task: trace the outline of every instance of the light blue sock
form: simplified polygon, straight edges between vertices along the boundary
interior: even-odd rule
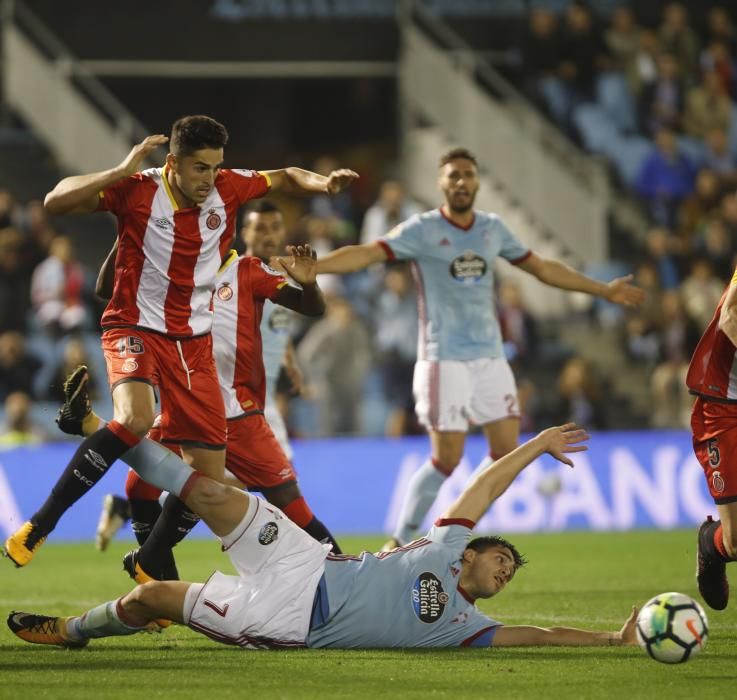
[[[90,610],[81,616],[68,621],[67,626],[68,634],[75,639],[84,639],[130,635],[142,631],[143,627],[136,627],[128,625],[121,621],[117,611],[118,600],[114,600],[102,604]]]
[[[401,544],[405,544],[413,539],[424,518],[435,500],[442,485],[447,477],[433,465],[429,458],[414,474],[409,483],[395,531],[394,536]]]
[[[130,449],[122,455],[121,459],[133,469],[143,480],[152,485],[177,496],[181,495],[182,489],[190,477],[195,471],[171,451],[159,444],[145,437],[134,447]]]

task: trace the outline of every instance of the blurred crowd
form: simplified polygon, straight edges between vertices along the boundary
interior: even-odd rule
[[[616,320],[623,354],[634,367],[647,368],[652,398],[651,422],[654,427],[687,427],[691,400],[683,383],[689,357],[734,268],[737,251],[737,129],[734,99],[737,94],[737,28],[727,8],[712,7],[693,19],[679,2],[668,3],[657,26],[642,26],[637,5],[617,7],[608,18],[596,17],[586,3],[574,0],[558,15],[543,7],[531,8],[523,53],[523,85],[535,102],[568,137],[609,162],[615,182],[639,202],[651,225],[624,264],[635,271],[636,282],[649,292],[645,306]],[[106,400],[104,364],[99,348],[99,318],[103,307],[92,291],[96,272],[77,261],[73,238],[57,233],[39,201],[16,202],[7,190],[0,189],[0,407],[0,447],[57,438],[52,419],[66,373],[82,361],[93,367],[95,398]],[[319,281],[328,299],[328,312],[315,323],[297,319],[293,328],[298,359],[307,381],[300,395],[295,394],[285,374],[279,384],[279,401],[293,435],[384,434],[394,436],[418,432],[411,390],[418,320],[412,272],[407,264],[390,264],[345,277],[323,276]],[[498,283],[497,304],[507,355],[518,377],[524,431],[571,419],[597,430],[613,427],[611,401],[616,380],[565,345],[565,328],[536,320],[512,277]],[[289,243],[310,242],[320,255],[345,244],[374,241],[423,207],[410,200],[401,181],[390,179],[376,184],[374,203],[366,209],[351,192],[308,199],[300,210],[288,210]],[[326,155],[311,166],[327,174],[337,163]]]

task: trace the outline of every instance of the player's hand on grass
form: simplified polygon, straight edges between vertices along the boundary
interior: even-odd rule
[[[645,298],[645,291],[629,283],[633,280],[633,275],[628,275],[613,280],[607,284],[607,291],[605,297],[610,302],[629,307],[633,307],[641,305]]]
[[[541,441],[544,450],[549,454],[559,461],[571,467],[575,466],[571,460],[565,454],[585,451],[589,448],[584,443],[589,439],[589,435],[585,430],[580,428],[574,423],[567,423],[565,425],[549,428],[541,432],[536,438]]]
[[[123,171],[123,176],[129,176],[139,171],[142,164],[145,160],[153,151],[167,143],[168,137],[162,134],[148,136],[140,143],[134,146],[120,166]]]
[[[359,176],[357,173],[349,169],[340,169],[331,172],[326,183],[326,191],[330,194],[336,194],[342,191],[351,185]]]
[[[619,632],[615,633],[615,639],[621,644],[627,646],[637,645],[636,628],[636,623],[639,612],[637,607],[633,605],[631,613]]]
[[[310,285],[316,283],[316,265],[317,257],[316,253],[309,244],[295,246],[287,246],[287,252],[290,257],[275,257],[270,259],[270,266],[276,270],[288,275],[301,285]]]

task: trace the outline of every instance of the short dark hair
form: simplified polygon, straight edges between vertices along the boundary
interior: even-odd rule
[[[171,152],[178,156],[187,156],[198,150],[207,148],[212,149],[218,149],[224,147],[228,140],[228,133],[225,127],[213,118],[202,115],[189,115],[181,118],[174,122],[171,132],[170,143]]]
[[[468,149],[461,147],[456,147],[447,152],[440,157],[439,167],[442,167],[448,163],[456,159],[465,159],[471,161],[478,169],[478,162],[475,155]]]
[[[471,549],[479,553],[483,553],[494,547],[504,547],[510,550],[515,564],[515,570],[519,569],[527,563],[526,557],[519,552],[516,547],[507,540],[499,536],[483,536],[472,539],[467,545],[465,549]]]
[[[267,200],[257,200],[249,204],[249,205],[243,212],[241,222],[241,226],[244,227],[248,225],[248,219],[251,214],[266,214],[275,213],[282,214],[281,208],[272,202]]]

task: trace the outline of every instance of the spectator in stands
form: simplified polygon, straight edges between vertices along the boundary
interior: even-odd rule
[[[38,200],[32,200],[25,205],[19,218],[19,226],[24,236],[22,251],[23,264],[32,272],[48,255],[52,240],[57,235],[49,220],[42,201]]]
[[[641,50],[642,34],[631,8],[624,6],[618,6],[612,14],[610,27],[605,33],[605,42],[612,61],[612,68],[622,73],[626,78],[632,92],[637,90],[639,83],[638,57]]]
[[[678,249],[678,240],[668,229],[656,226],[647,233],[646,245],[649,262],[656,267],[659,281],[663,291],[677,288],[681,282],[677,257]]]
[[[602,429],[606,427],[604,404],[598,381],[590,364],[581,357],[573,357],[567,361],[560,372],[557,385],[558,391],[558,396],[553,409],[554,420],[565,422],[573,421],[579,425],[592,429]]]
[[[730,192],[722,197],[719,208],[719,214],[727,229],[729,237],[731,241],[737,241],[737,194]]]
[[[14,392],[21,392],[32,395],[34,377],[41,366],[41,362],[33,355],[26,351],[25,340],[22,334],[16,331],[7,331],[0,335],[0,401],[4,401],[7,396]]]
[[[710,261],[717,277],[723,280],[730,279],[732,272],[732,261],[735,251],[735,245],[730,239],[724,221],[718,216],[712,216],[705,224],[699,232],[695,241],[694,252]]]
[[[701,67],[703,73],[714,72],[719,76],[723,91],[731,98],[735,97],[736,86],[735,84],[737,69],[733,57],[733,52],[728,43],[722,40],[712,40],[701,54]]]
[[[48,258],[37,267],[33,274],[31,285],[31,296],[38,325],[53,337],[81,330],[86,322],[87,314],[82,298],[85,281],[84,271],[81,265],[75,261],[71,242],[67,236],[58,236],[52,240]]]
[[[681,285],[681,291],[687,313],[701,332],[706,328],[720,299],[724,289],[724,281],[719,279],[715,274],[711,263],[708,259],[698,258],[692,263],[691,272]]]
[[[518,283],[512,279],[508,278],[500,283],[497,296],[498,302],[498,317],[508,361],[514,366],[524,367],[535,359],[537,350],[537,342],[538,334],[536,321],[525,306],[520,287]]]
[[[634,276],[635,284],[644,291],[646,295],[645,300],[639,307],[638,312],[649,324],[654,325],[659,315],[659,309],[660,297],[662,290],[661,282],[656,265],[651,260],[643,260],[636,267],[634,271]]]
[[[336,218],[352,224],[353,220],[353,210],[352,195],[346,191],[333,195],[322,194],[312,197],[310,201],[310,212],[317,216],[329,219]],[[334,170],[340,167],[337,161],[332,156],[324,155],[316,158],[313,168],[314,172],[327,176]]]
[[[737,162],[729,149],[727,133],[724,129],[718,128],[711,128],[706,137],[706,149],[703,166],[710,169],[723,178],[734,181],[735,177],[735,173],[737,169]]]
[[[563,90],[557,73],[561,55],[561,46],[556,15],[546,7],[534,7],[529,14],[529,21],[523,44],[523,69],[527,80],[526,87],[529,94],[536,99],[539,93],[543,98],[552,116],[561,122],[564,117],[567,107],[561,100],[565,100],[565,96],[559,93]]]
[[[712,170],[703,168],[699,171],[697,175],[693,192],[683,201],[678,213],[678,229],[683,242],[683,254],[690,252],[693,246],[693,241],[696,232],[714,212],[720,201],[721,193],[721,184],[718,175]]]
[[[700,330],[690,317],[686,314],[680,292],[675,289],[663,294],[661,300],[661,315],[657,329],[659,362],[652,375],[651,386],[653,399],[652,426],[660,428],[688,428],[693,398],[689,394],[685,380],[689,360],[700,337]]]
[[[624,348],[628,358],[639,365],[645,364],[650,365],[655,363],[659,356],[659,344],[655,324],[643,314],[639,312],[635,312],[627,317],[624,327]]]
[[[64,380],[81,364],[90,366],[91,362],[81,338],[70,337],[64,346],[62,357],[57,361],[59,365],[55,367],[49,387],[44,387],[45,393],[43,398],[54,403],[63,403],[65,399],[63,389]],[[97,396],[97,382],[94,373],[90,373],[87,386],[90,397],[93,401]]]
[[[679,152],[675,136],[672,130],[660,127],[656,135],[656,146],[643,163],[635,184],[636,191],[645,201],[652,219],[657,223],[670,228],[674,227],[678,205],[694,188],[694,169],[688,158]]]
[[[30,302],[28,287],[28,276],[21,263],[21,252],[22,238],[17,229],[10,227],[0,229],[0,331],[12,330],[25,331]]]
[[[665,7],[663,14],[663,19],[658,36],[663,49],[674,56],[680,69],[680,73],[688,85],[695,81],[698,69],[699,43],[696,33],[689,25],[688,15],[684,6],[678,2],[672,2]]]
[[[681,78],[677,61],[673,55],[663,52],[658,55],[656,64],[657,68],[657,74],[655,80],[645,86],[640,94],[639,110],[641,129],[649,135],[654,135],[659,129],[664,128],[679,130],[681,123],[681,117],[685,101],[685,89]]]
[[[372,243],[387,233],[401,222],[422,211],[419,205],[407,198],[403,185],[398,180],[388,180],[381,184],[378,200],[366,211],[361,229],[360,244]]]
[[[715,6],[709,9],[707,13],[707,28],[709,44],[714,41],[719,41],[726,45],[730,53],[737,51],[737,32],[733,21],[725,7]]]
[[[716,71],[709,71],[704,74],[700,85],[691,89],[688,93],[685,113],[683,121],[684,129],[691,137],[704,140],[712,129],[720,129],[727,133],[730,126],[732,113],[732,104],[719,75]]]
[[[662,53],[656,32],[644,29],[640,32],[639,39],[639,45],[635,61],[635,81],[632,86],[634,93],[638,98],[646,88],[654,83],[658,76],[657,57]]]
[[[319,408],[320,435],[326,436],[351,433],[360,431],[360,409],[364,382],[371,365],[372,355],[370,337],[366,329],[356,316],[350,303],[342,297],[332,297],[328,303],[326,317],[316,322],[308,331],[297,348],[298,359],[310,384],[310,393],[316,397]]]
[[[0,229],[11,227],[14,223],[15,207],[16,209],[15,201],[10,192],[4,189],[0,189]]]
[[[388,267],[384,275],[384,287],[379,296],[375,307],[373,322],[384,396],[389,412],[385,425],[385,435],[390,436],[399,436],[413,431],[408,430],[414,423],[414,405],[412,389],[413,370],[416,357],[418,318],[416,296],[407,265],[401,264]]]
[[[5,417],[4,424],[0,429],[0,450],[36,444],[43,442],[45,438],[43,431],[34,425],[31,418],[31,398],[23,392],[13,392],[5,398],[4,407]]]

